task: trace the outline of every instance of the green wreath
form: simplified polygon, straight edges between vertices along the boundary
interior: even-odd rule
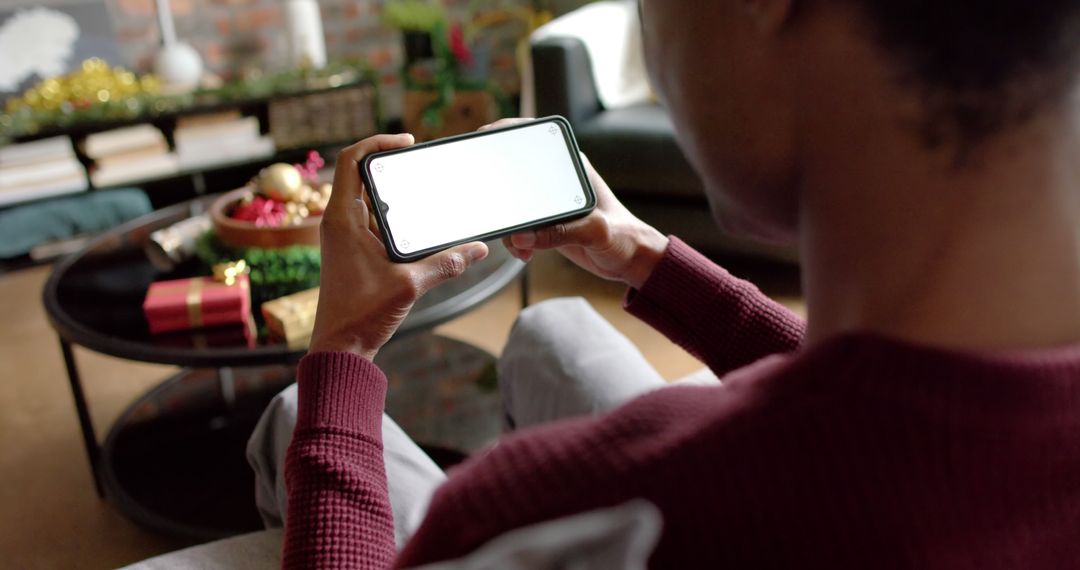
[[[212,231],[208,231],[196,241],[196,257],[210,269],[217,264],[245,260],[250,269],[252,307],[257,319],[261,319],[260,307],[262,303],[318,286],[321,264],[320,247],[298,245],[280,249],[238,248],[221,242]]]

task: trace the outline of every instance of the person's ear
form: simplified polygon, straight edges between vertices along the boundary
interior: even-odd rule
[[[746,14],[751,20],[755,28],[762,32],[770,34],[780,33],[790,22],[794,13],[796,0],[742,0]]]

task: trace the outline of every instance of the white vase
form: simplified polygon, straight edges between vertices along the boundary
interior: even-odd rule
[[[170,90],[190,90],[198,86],[203,70],[203,66],[201,58],[197,51],[189,44],[181,42],[174,42],[163,46],[156,56],[154,63],[154,71],[166,88]]]
[[[325,40],[319,4],[314,0],[287,0],[284,6],[284,18],[288,43],[290,63],[292,67],[311,67],[316,69],[324,67],[327,61]]]

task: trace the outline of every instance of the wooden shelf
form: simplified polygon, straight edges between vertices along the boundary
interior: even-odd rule
[[[362,86],[370,86],[374,89],[374,83],[368,80],[360,80],[339,85],[303,90],[289,90],[265,96],[217,101],[202,101],[175,110],[151,111],[129,118],[80,121],[71,125],[50,127],[32,134],[22,135],[13,139],[15,143],[25,142],[58,136],[70,136],[75,140],[79,140],[92,133],[148,123],[157,126],[168,125],[170,133],[177,119],[189,116],[236,110],[240,110],[242,114],[254,114],[266,106],[272,101],[325,93]]]
[[[69,126],[46,129],[32,135],[16,138],[17,143],[59,136],[70,136],[80,162],[90,171],[94,161],[80,151],[80,142],[93,133],[148,123],[161,130],[171,148],[175,148],[174,135],[178,120],[184,117],[237,110],[241,116],[253,116],[258,119],[262,136],[272,136],[277,141],[288,138],[280,135],[294,132],[301,127],[309,127],[325,113],[334,116],[333,120],[323,120],[320,124],[336,127],[342,124],[336,117],[355,111],[343,133],[341,129],[327,128],[324,132],[338,135],[322,137],[318,131],[285,148],[280,148],[272,155],[231,160],[97,187],[90,183],[89,191],[129,187],[144,187],[156,209],[204,194],[226,191],[241,185],[265,166],[277,162],[302,162],[309,150],[317,150],[324,154],[376,133],[380,129],[376,85],[367,78],[334,86],[278,92],[272,95],[225,101],[205,101],[174,110],[147,113],[131,118],[81,122]],[[294,129],[276,127],[272,123],[283,122],[287,125],[294,123],[301,126]],[[362,101],[359,107],[342,103],[350,97]],[[334,105],[311,105],[312,98],[318,101],[333,101]],[[275,110],[287,119],[274,118]],[[311,116],[311,120],[304,120],[305,113]],[[283,106],[288,112],[280,113]]]

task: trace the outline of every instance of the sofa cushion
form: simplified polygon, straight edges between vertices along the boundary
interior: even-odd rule
[[[151,202],[142,190],[133,188],[95,191],[76,195],[49,199],[15,206],[0,211],[0,258],[11,258],[27,254],[37,245],[51,241],[65,240],[83,234],[90,234],[107,230],[152,211]]]
[[[581,148],[608,183],[619,195],[652,195],[704,199],[703,185],[686,160],[676,143],[673,125],[665,110],[657,104],[648,103],[615,110],[603,111],[575,126],[575,133]]]
[[[236,570],[261,570],[279,568],[281,564],[281,557],[283,534],[282,529],[270,529],[225,539],[192,547],[153,558],[122,568],[121,570],[192,570],[201,569]]]

